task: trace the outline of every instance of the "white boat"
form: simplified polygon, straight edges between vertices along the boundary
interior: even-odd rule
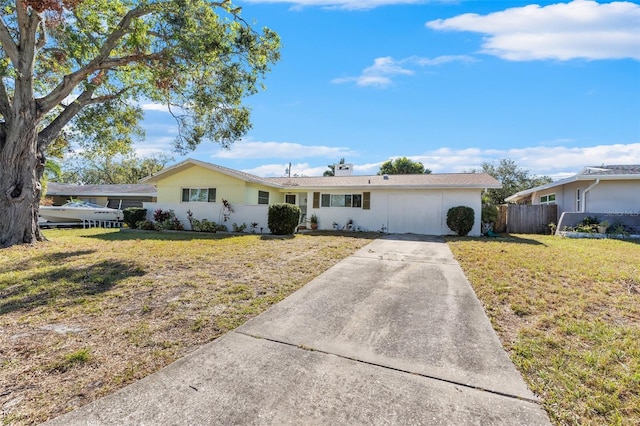
[[[43,220],[54,223],[82,222],[85,221],[118,221],[122,219],[122,211],[118,209],[114,209],[83,201],[72,201],[60,206],[39,206],[39,215]]]

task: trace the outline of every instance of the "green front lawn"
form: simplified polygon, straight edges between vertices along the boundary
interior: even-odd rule
[[[533,391],[541,397],[545,408],[554,423],[565,425],[640,425],[640,241],[576,239],[533,235],[516,235],[508,238],[449,238],[448,243],[483,304],[506,349]]]

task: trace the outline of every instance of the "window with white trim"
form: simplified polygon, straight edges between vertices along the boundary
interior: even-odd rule
[[[581,212],[581,189],[577,189],[576,192],[576,207],[575,211],[577,212]]]
[[[267,191],[258,191],[258,204],[269,204],[269,192]]]
[[[216,202],[216,188],[182,188],[182,202]]]
[[[321,194],[320,205],[322,207],[345,207],[362,208],[362,194]]]
[[[551,194],[545,195],[540,197],[540,204],[545,204],[549,205],[552,204],[556,204],[556,194],[554,193],[555,194]]]

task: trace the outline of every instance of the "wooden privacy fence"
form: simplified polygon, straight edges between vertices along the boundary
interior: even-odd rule
[[[511,204],[507,205],[499,205],[499,217],[495,224],[495,232],[501,232],[531,234],[548,234],[550,231],[547,224],[557,222],[557,205],[522,205]]]

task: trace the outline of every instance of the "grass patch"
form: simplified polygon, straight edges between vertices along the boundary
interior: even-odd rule
[[[50,242],[31,246],[16,246],[0,251],[0,412],[3,424],[36,424],[64,413],[114,391],[157,370],[252,318],[287,296],[339,261],[375,238],[375,234],[318,233],[297,235],[293,238],[270,238],[265,236],[142,232],[122,232],[102,229],[68,230],[45,230]]]
[[[554,423],[564,425],[623,425],[640,424],[640,246],[637,242],[616,240],[568,239],[549,236],[522,235],[495,239],[449,238],[448,243],[483,304],[506,349],[533,391],[542,397],[544,406]]]
[[[64,357],[61,361],[55,363],[51,368],[52,371],[60,372],[63,373],[75,366],[80,366],[88,362],[91,358],[90,352],[87,348],[83,348],[66,355]]]

